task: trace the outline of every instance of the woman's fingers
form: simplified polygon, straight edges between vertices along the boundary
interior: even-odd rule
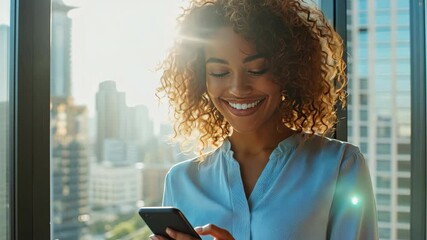
[[[218,227],[216,225],[210,224],[208,224],[202,227],[197,227],[195,228],[196,232],[200,235],[210,235],[219,240],[234,240],[233,236],[226,230]]]
[[[198,240],[194,238],[189,235],[176,231],[170,228],[166,228],[166,232],[172,239],[181,240]]]
[[[150,234],[150,240],[166,240],[164,237],[152,234],[151,236]]]

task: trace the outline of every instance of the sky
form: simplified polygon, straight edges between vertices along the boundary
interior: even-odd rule
[[[70,11],[69,16],[72,20],[72,94],[77,104],[89,106],[89,116],[94,117],[95,113],[95,95],[98,90],[98,83],[107,80],[115,80],[119,91],[126,93],[127,105],[132,106],[143,104],[148,107],[153,120],[161,122],[167,118],[166,101],[159,107],[158,102],[154,94],[161,73],[155,71],[157,64],[162,60],[171,44],[175,34],[175,20],[184,2],[180,0],[157,0],[153,1],[141,0],[67,0],[67,4],[79,7]]]
[[[10,0],[0,0],[0,24],[4,24],[9,25],[10,19]]]

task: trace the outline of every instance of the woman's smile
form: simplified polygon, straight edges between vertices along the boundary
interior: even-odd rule
[[[265,98],[266,97],[254,100],[246,100],[242,99],[236,100],[231,100],[221,99],[225,104],[226,105],[228,110],[234,115],[242,117],[243,116],[248,116],[253,114],[254,113],[261,107],[262,103],[265,99]]]

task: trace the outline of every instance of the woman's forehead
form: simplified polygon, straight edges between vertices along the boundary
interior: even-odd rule
[[[232,27],[221,27],[210,37],[206,43],[204,48],[206,56],[219,55],[217,54],[224,55],[247,55],[245,56],[253,55],[257,53],[255,45],[251,42],[245,39],[244,37],[233,31]]]

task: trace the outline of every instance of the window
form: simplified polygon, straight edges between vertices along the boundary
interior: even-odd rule
[[[377,138],[389,138],[391,135],[391,128],[387,126],[378,126],[377,129]]]
[[[382,85],[387,91],[393,89],[402,89],[407,92],[410,92],[410,96],[415,99],[399,120],[393,119],[397,116],[391,116],[397,111],[383,111],[379,108],[373,110],[369,110],[369,115],[375,120],[369,128],[370,131],[378,129],[378,126],[387,126],[381,134],[377,132],[377,137],[385,138],[389,138],[393,144],[400,143],[399,137],[415,139],[416,141],[411,142],[411,154],[405,154],[397,156],[392,155],[388,160],[394,164],[398,160],[397,165],[393,165],[393,168],[384,167],[378,167],[378,171],[397,168],[397,175],[406,177],[409,173],[413,181],[412,187],[417,191],[408,192],[408,182],[401,184],[402,188],[397,191],[384,189],[380,190],[374,189],[378,206],[383,207],[388,207],[392,211],[398,210],[400,212],[393,213],[389,223],[384,222],[379,228],[380,239],[410,239],[411,233],[414,239],[424,239],[425,233],[425,219],[426,214],[425,209],[425,184],[426,176],[423,161],[425,164],[425,151],[426,147],[425,134],[418,131],[416,136],[410,135],[411,129],[425,129],[425,111],[426,107],[425,96],[425,88],[418,86],[425,86],[425,69],[427,68],[424,55],[416,53],[425,51],[425,39],[419,36],[425,36],[425,29],[426,23],[424,19],[420,17],[420,12],[425,13],[425,1],[419,1],[421,8],[418,9],[414,1],[389,1],[391,4],[374,1],[374,6],[377,4],[385,4],[389,7],[391,12],[399,15],[389,23],[398,25],[392,26],[391,35],[396,37],[396,42],[390,42],[374,43],[376,50],[369,45],[367,51],[375,53],[376,59],[372,62],[376,65],[375,61],[381,59],[390,59],[396,55],[397,59],[411,62],[402,73],[381,73],[375,72],[374,76],[369,76],[369,82],[375,81],[371,86],[377,86],[372,92],[377,95],[378,84],[377,81],[380,77],[387,79],[396,79],[396,75],[399,82],[397,87],[393,86],[393,88]],[[12,163],[17,165],[18,170],[22,167],[23,163],[28,163],[28,159],[22,159],[22,156],[31,158],[33,152],[26,151],[18,152],[22,155],[15,158],[21,161],[12,161],[11,150],[21,150],[20,145],[16,146],[11,146],[13,142],[8,136],[10,133],[12,138],[16,137],[16,133],[12,133],[10,128],[6,128],[6,133],[1,131],[6,125],[1,121],[5,120],[9,127],[14,123],[10,119],[16,117],[12,114],[18,109],[7,108],[7,110],[0,109],[0,217],[0,239],[13,239],[13,229],[31,229],[31,233],[25,234],[25,230],[20,232],[22,235],[29,236],[24,239],[49,239],[49,237],[37,237],[39,231],[49,235],[49,229],[45,229],[39,230],[38,226],[24,224],[33,219],[31,223],[39,221],[41,226],[49,225],[49,219],[46,220],[46,215],[49,216],[49,210],[45,206],[33,196],[42,197],[43,202],[49,202],[49,194],[43,193],[36,195],[50,184],[33,180],[40,180],[39,175],[37,171],[41,168],[49,169],[49,165],[53,167],[55,163],[50,164],[42,161],[32,161],[36,174],[12,176],[13,172],[9,170]],[[10,68],[30,66],[38,73],[43,72],[45,68],[38,64],[22,64],[23,59],[20,61],[9,61],[8,59],[16,57],[11,55],[7,58],[4,49],[9,49],[9,54],[12,52],[25,53],[25,56],[34,60],[29,63],[40,63],[44,62],[44,55],[48,55],[49,49],[41,48],[43,55],[35,51],[25,51],[33,46],[37,47],[40,40],[40,36],[46,36],[38,30],[41,30],[33,27],[41,25],[49,27],[50,21],[43,21],[39,19],[48,17],[50,20],[49,11],[51,4],[45,4],[46,0],[41,0],[34,4],[30,1],[19,1],[20,5],[20,12],[14,16],[18,22],[22,23],[21,29],[24,34],[21,43],[26,41],[27,45],[22,45],[4,48],[5,40],[1,36],[0,41],[0,96],[5,93],[8,100],[0,102],[7,102],[6,106],[12,106],[15,98],[19,98],[21,96],[11,96],[12,92],[8,92],[9,86],[19,84],[19,78],[11,77],[3,78],[6,73],[12,74],[16,72],[3,70],[4,65],[4,61],[9,63],[18,63]],[[76,30],[85,22],[83,13],[91,4],[96,5],[101,9],[110,3],[95,3],[91,1],[73,1],[82,4],[81,6],[65,8],[68,12],[67,16],[72,20],[72,38],[78,42],[72,43],[85,44],[90,40],[90,36],[86,36]],[[366,25],[368,22],[368,11],[370,16],[374,16],[370,21],[375,21],[375,15],[371,13],[366,0],[361,1],[347,0],[347,8],[348,19],[358,19]],[[123,222],[115,221],[111,221],[107,224],[102,223],[90,225],[88,223],[93,223],[96,219],[91,215],[82,214],[78,220],[84,227],[83,234],[88,234],[93,231],[113,233],[118,225]],[[92,107],[87,111],[88,120],[84,121],[85,112],[79,112],[80,108],[72,108],[60,109],[58,118],[64,120],[63,116],[70,116],[75,113],[80,113],[77,118],[82,121],[74,125],[83,130],[87,126],[92,126],[85,129],[92,129],[97,124],[90,109],[95,109]],[[79,93],[84,93],[88,91],[89,86],[76,85],[73,80],[82,77],[78,71],[82,69],[82,64],[87,64],[87,62],[81,63],[86,58],[81,55],[77,54],[78,50],[73,47],[71,51],[73,60],[78,60],[71,70],[73,74],[72,75],[73,88],[77,88]],[[10,16],[9,11],[16,5],[16,1],[10,0],[0,0],[0,27],[8,25]],[[359,47],[353,40],[358,38],[359,29],[352,29],[354,24],[359,24],[355,21],[348,21],[348,28],[353,34],[349,36],[347,47],[353,52],[357,52]],[[21,89],[20,95],[24,95],[41,94],[48,95],[43,92],[39,94],[39,90],[48,85],[43,82],[37,81],[30,87]],[[132,84],[116,75],[115,79],[118,92],[126,92],[127,103],[134,99],[134,95],[123,89],[124,85]],[[33,103],[26,102],[23,106],[27,109],[35,109],[36,112],[49,114],[49,110],[42,107],[50,105],[43,102],[37,101]],[[41,139],[37,134],[32,135],[27,131],[22,134],[21,139],[25,139],[33,145],[42,146],[42,149],[50,144],[39,143]],[[19,194],[23,192],[30,194],[31,199],[22,200],[14,206],[12,201],[8,202],[10,198],[7,194],[12,191]],[[399,215],[406,219],[408,215],[405,211],[401,211],[401,205],[406,210],[411,204],[412,198],[412,207],[418,211],[409,211],[409,216],[412,222],[410,228],[408,223],[402,223],[397,216]],[[116,27],[115,32],[111,31],[109,35],[103,35],[104,39],[112,37],[114,41],[120,40],[119,37],[125,35],[124,30]],[[81,157],[86,150],[82,149],[77,145],[73,145],[68,150],[63,148],[62,156],[70,155],[77,156],[69,153],[76,152],[80,152]],[[114,59],[104,55],[103,51],[97,51],[96,55],[86,54],[90,58],[108,61],[113,61]],[[349,79],[355,79],[356,68],[350,68],[361,61],[358,59],[349,59],[349,68],[354,70],[349,72]],[[360,115],[355,111],[361,111],[356,101],[349,102],[347,106],[355,112],[355,116]],[[134,147],[130,146],[125,152],[129,158],[127,159],[132,159],[136,152]],[[34,119],[30,117],[24,117],[23,119],[21,114],[22,125],[32,125]],[[98,18],[100,23],[107,18],[98,11],[93,12],[93,18]],[[157,132],[165,133],[170,131],[169,126],[155,126]],[[74,100],[76,106],[81,106],[88,102],[76,97],[69,102]],[[73,188],[64,188],[60,185],[56,184],[53,188],[63,189],[65,197]],[[144,21],[153,21],[157,24],[162,18],[158,18],[149,17],[148,13]],[[13,213],[22,212],[22,209],[29,209],[30,211],[25,212],[25,218],[20,218]],[[165,13],[168,7],[161,7],[157,6],[157,1],[152,2],[149,11],[154,4],[156,9],[160,9]],[[135,54],[133,58],[127,59],[131,62],[147,58]],[[20,185],[10,185],[10,179],[18,179],[20,183],[31,183]],[[412,7],[411,12],[411,26],[405,14],[410,14],[406,12],[410,7],[410,3]],[[101,75],[91,75],[87,78],[99,78],[107,81],[107,76]],[[358,119],[353,119],[355,126],[354,128],[350,125],[348,129],[353,129],[356,131],[359,127]],[[410,33],[409,28],[411,28],[411,33],[419,32],[418,39],[408,37]],[[408,79],[412,78],[414,85],[411,89],[400,87],[409,85]],[[347,10],[338,7],[334,13],[338,16]],[[90,164],[88,169],[83,168],[79,169],[79,173],[87,175],[90,169]],[[378,173],[371,167],[371,171],[372,179],[376,179]],[[89,140],[94,138],[96,134],[95,132],[88,132]],[[378,139],[372,139],[368,146],[375,146]],[[88,141],[88,146],[94,149],[97,143]],[[88,157],[92,164],[94,153],[89,151]],[[398,183],[397,176],[391,175],[392,183]],[[63,37],[69,37],[60,34],[56,36],[52,35],[52,39],[57,39]],[[367,163],[375,166],[374,159],[368,158]],[[70,161],[64,161],[60,163],[65,166],[72,165]],[[359,143],[349,135],[349,141],[359,145]],[[9,34],[17,29],[13,26],[9,26]],[[408,70],[409,66],[414,67],[414,71],[410,75]],[[105,24],[97,24],[101,28],[106,28],[110,26]],[[409,114],[413,117],[402,123],[403,118],[409,118]],[[165,14],[164,16],[173,18],[173,14]],[[394,95],[390,94],[391,98],[390,103],[393,103]],[[363,26],[363,31],[368,32],[367,26]],[[30,26],[32,31],[24,31],[29,29],[24,26]],[[123,72],[127,72],[129,68],[122,68]],[[371,100],[376,102],[376,98],[369,98],[371,105]],[[411,172],[410,165],[422,167],[414,167]],[[66,212],[60,212],[57,216],[66,214]],[[56,4],[63,1],[52,0]],[[159,43],[161,38],[156,37],[157,43]],[[121,27],[126,28],[129,21]],[[34,126],[29,130],[38,130]],[[152,32],[159,29],[152,27]],[[369,29],[371,35],[375,30]],[[333,1],[339,4],[344,1]],[[50,42],[42,38],[44,43]],[[396,65],[403,64],[399,60]],[[14,40],[8,43],[14,45]],[[129,224],[125,227],[135,227]],[[106,236],[96,236],[102,239]],[[15,221],[11,221],[12,214]],[[136,165],[140,168],[146,166]],[[361,146],[367,145],[366,143],[362,143]],[[140,11],[137,7],[134,11]],[[34,53],[28,56],[28,52]],[[393,145],[393,149],[399,148]],[[57,210],[62,206],[56,206]],[[70,171],[65,168],[64,172]],[[167,35],[169,30],[163,34]],[[102,184],[95,186],[106,186]],[[5,39],[12,39],[9,36]],[[415,108],[417,111],[410,111]],[[397,202],[390,199],[397,199]],[[21,13],[31,13],[29,14],[19,14]],[[5,33],[0,30],[0,34]],[[140,81],[142,76],[138,76]],[[358,87],[353,84],[353,88]],[[23,102],[18,100],[18,104]],[[69,115],[64,115],[64,111]],[[44,159],[50,160],[46,156]],[[382,161],[386,159],[381,159],[377,161]],[[159,177],[157,181],[162,181]],[[105,194],[105,192],[100,192],[100,194]],[[92,207],[90,210],[97,209]],[[52,219],[53,226],[55,221]],[[333,2],[325,0],[324,2]],[[119,21],[117,18],[113,21]],[[394,63],[390,66],[396,66]],[[350,95],[354,93],[349,91]],[[376,105],[382,108],[384,106]],[[359,136],[355,134],[356,139]],[[370,152],[375,155],[374,151]],[[377,162],[378,166],[382,165]],[[30,14],[35,12],[38,14]],[[413,45],[413,49],[409,48]],[[395,71],[394,67],[391,71]],[[155,173],[157,176],[161,174]],[[385,211],[382,207],[381,211]],[[125,221],[129,223],[133,221]]]
[[[410,239],[410,231],[407,229],[399,229],[398,232],[397,237],[398,235],[398,239]]]
[[[401,171],[406,172],[410,171],[411,167],[411,165],[410,161],[409,161],[401,160],[403,161],[398,161],[398,169]]]
[[[175,17],[179,12],[179,6],[168,1],[153,1],[148,4],[144,1],[110,1],[96,0],[84,3],[79,6],[73,6],[63,1],[52,1],[51,96],[51,131],[52,211],[52,228],[53,238],[63,239],[124,238],[148,239],[149,229],[143,228],[144,222],[135,215],[137,208],[146,205],[161,205],[164,177],[171,165],[190,157],[178,153],[178,147],[167,143],[168,135],[173,132],[167,121],[167,110],[166,103],[158,107],[155,91],[160,74],[154,71],[173,40]]]
[[[360,129],[360,136],[363,137],[368,137],[368,127],[364,126],[361,126]]]
[[[410,196],[408,195],[398,195],[397,202],[399,206],[410,206]]]
[[[389,194],[377,194],[376,196],[376,200],[378,205],[390,205],[391,201],[390,196]]]
[[[381,176],[377,177],[377,187],[380,188],[390,188],[391,184],[390,179],[388,176]]]
[[[386,211],[378,211],[378,221],[381,222],[386,222],[390,221],[391,217],[390,216],[390,212]]]
[[[10,40],[10,10],[11,12],[10,4],[11,4],[10,0],[0,0],[0,239],[11,239],[11,235],[10,231],[11,225],[11,211],[9,202],[10,200],[10,169],[11,160],[10,137],[10,130],[11,122],[10,124],[11,115],[9,90],[11,85],[10,70],[11,61],[10,60],[11,49]]]
[[[378,9],[389,9],[390,7],[390,1],[383,1],[385,0],[381,1],[382,0],[378,1],[375,1],[375,7]]]
[[[387,228],[380,227],[379,230],[379,235],[380,239],[390,239],[391,235],[390,230],[391,229]]]
[[[382,172],[380,171],[386,172],[391,170],[390,161],[386,160],[377,160],[377,172]]]
[[[363,32],[356,30],[362,26],[347,24],[347,30],[352,32],[351,39],[347,38],[347,45],[355,52],[365,52],[370,53],[365,55],[356,55],[348,65],[349,69],[372,69],[373,75],[363,75],[361,71],[357,73],[349,72],[348,77],[352,79],[364,77],[368,79],[369,84],[352,85],[350,92],[360,92],[360,101],[352,101],[349,105],[354,115],[360,115],[359,119],[352,118],[348,125],[360,128],[361,135],[374,136],[370,138],[361,138],[357,136],[348,135],[348,140],[359,146],[365,153],[368,146],[375,148],[367,156],[367,161],[370,168],[371,178],[375,180],[374,190],[378,207],[378,217],[381,223],[379,231],[380,239],[395,239],[400,236],[405,239],[410,230],[409,225],[397,225],[400,217],[407,220],[410,215],[410,211],[400,214],[397,218],[391,216],[397,216],[397,205],[409,206],[410,195],[402,196],[398,194],[410,191],[411,159],[410,129],[411,123],[411,67],[410,44],[409,1],[397,1],[385,0],[369,1],[370,5],[366,7],[367,0],[363,2],[352,0],[350,4],[359,4],[359,11],[347,7],[347,18],[363,19],[366,24],[368,16],[373,16],[372,20],[375,25],[368,28],[364,28]],[[358,45],[355,40],[362,39],[371,35],[376,37],[369,39],[375,41],[370,44],[364,45]],[[363,116],[367,116],[377,121],[369,121],[369,128],[362,129],[366,120]],[[400,191],[396,191],[394,182]],[[398,198],[398,203],[391,200]],[[375,130],[375,134],[370,133]]]
[[[390,144],[378,143],[377,146],[377,154],[390,154],[391,152],[391,146]]]
[[[409,178],[399,177],[397,182],[398,188],[403,189],[410,189],[410,180]]]

